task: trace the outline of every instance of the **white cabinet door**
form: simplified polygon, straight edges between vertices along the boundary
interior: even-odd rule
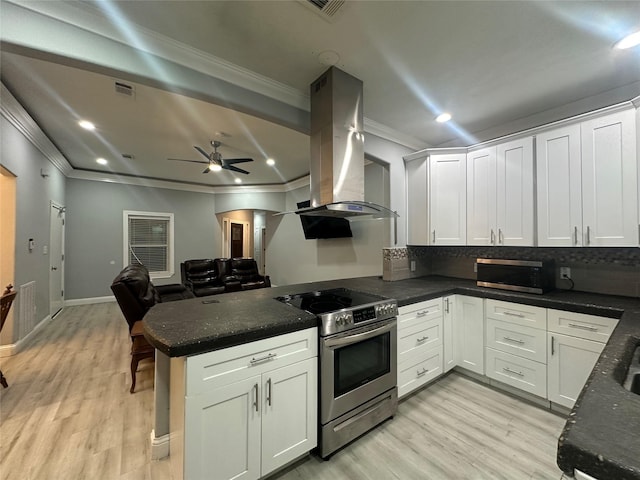
[[[474,297],[462,296],[457,296],[456,301],[456,334],[458,346],[459,358],[457,365],[473,372],[484,375],[484,316],[483,299]]]
[[[536,139],[537,212],[538,246],[582,246],[582,196],[580,130],[580,125],[578,124],[539,134]]]
[[[185,398],[184,479],[197,479],[208,478],[214,480],[240,479],[245,480],[257,479],[261,477],[261,447],[260,443],[261,421],[261,377],[257,376],[224,386],[199,395]]]
[[[429,233],[427,201],[428,197],[427,189],[428,181],[427,173],[428,171],[428,160],[425,158],[406,163],[407,213],[407,245],[428,245]]]
[[[580,338],[549,332],[548,337],[548,399],[561,405],[572,408],[604,347],[604,343],[597,342]]]
[[[497,230],[496,235],[497,245],[516,246],[534,246],[534,206],[533,183],[533,145],[531,136],[497,146],[496,161],[496,183],[497,187],[496,200],[496,220]]]
[[[583,122],[581,127],[582,137],[582,181],[584,245],[589,246],[637,246],[639,241],[638,236],[638,181],[635,130],[635,113],[632,109]]]
[[[443,353],[444,363],[444,371],[447,372],[456,366],[458,355],[455,338],[454,327],[456,321],[455,316],[457,295],[451,295],[443,298],[444,311],[443,322],[443,341],[444,349]]]
[[[317,357],[262,374],[262,477],[313,449],[317,443],[317,417],[316,413],[317,385]]]
[[[496,228],[497,222],[496,195],[497,191],[496,178],[496,147],[491,147],[467,153],[467,245],[496,245]]]
[[[466,245],[466,153],[459,154],[435,154],[430,156],[429,164],[430,188],[429,196],[430,228],[430,245]]]

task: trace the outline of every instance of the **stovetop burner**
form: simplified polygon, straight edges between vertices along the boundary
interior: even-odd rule
[[[274,299],[318,316],[320,320],[320,335],[327,335],[350,329],[365,324],[397,316],[397,304],[395,300],[376,295],[356,291],[343,288],[338,288],[277,297]]]

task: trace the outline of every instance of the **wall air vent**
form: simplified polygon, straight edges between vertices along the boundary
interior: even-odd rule
[[[345,0],[302,0],[302,4],[303,3],[308,6],[317,13],[327,20],[332,21],[334,20],[336,15],[341,9],[345,4]]]
[[[133,98],[135,97],[135,90],[133,86],[123,83],[124,82],[115,81],[115,89],[116,93],[127,96]]]

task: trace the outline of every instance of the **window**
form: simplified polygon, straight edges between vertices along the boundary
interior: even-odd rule
[[[153,278],[166,278],[172,276],[174,272],[173,265],[173,213],[163,213],[128,211],[123,211],[124,223],[124,253],[123,257],[125,266],[131,263],[140,263],[146,266]]]

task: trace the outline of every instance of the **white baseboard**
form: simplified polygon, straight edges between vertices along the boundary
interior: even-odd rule
[[[169,456],[169,443],[170,435],[168,434],[159,437],[155,437],[155,432],[153,429],[151,432],[151,460],[158,460]]]
[[[16,354],[20,352],[38,330],[51,321],[50,315],[48,315],[38,323],[31,332],[30,332],[23,338],[19,340],[14,344],[4,345],[0,346],[0,358],[4,357],[8,357]]]
[[[106,296],[102,297],[93,297],[77,299],[65,300],[64,305],[65,307],[74,306],[94,304],[101,303],[115,302],[116,301],[114,296]]]

